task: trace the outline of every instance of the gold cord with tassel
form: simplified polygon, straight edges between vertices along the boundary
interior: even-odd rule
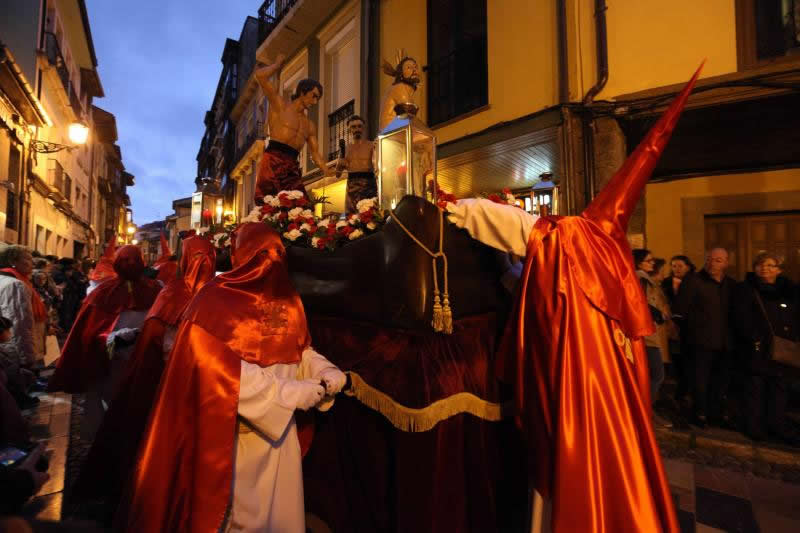
[[[434,331],[449,334],[453,333],[453,320],[449,297],[448,270],[448,263],[446,255],[443,251],[443,246],[444,214],[443,210],[437,207],[439,214],[439,247],[438,251],[434,253],[423,244],[400,220],[396,213],[392,210],[393,219],[410,238],[432,258],[432,264],[434,291],[433,315],[431,324]],[[444,287],[440,297],[438,279],[437,258],[442,257],[444,272]]]

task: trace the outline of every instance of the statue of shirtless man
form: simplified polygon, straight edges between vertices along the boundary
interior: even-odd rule
[[[377,197],[377,184],[373,167],[373,161],[374,143],[364,138],[365,123],[361,116],[353,115],[346,120],[352,142],[346,146],[344,155],[337,163],[337,170],[347,169],[348,173],[347,183],[346,208],[347,213],[357,212],[357,203],[362,200]]]
[[[255,75],[269,102],[268,111],[269,141],[261,160],[255,189],[255,203],[261,204],[265,195],[273,195],[282,190],[299,190],[305,192],[298,157],[304,145],[308,143],[311,158],[323,172],[325,176],[333,175],[333,171],[329,169],[319,152],[316,127],[307,117],[306,110],[317,104],[323,93],[322,85],[312,78],[299,81],[291,100],[284,99],[269,79],[282,67],[285,57],[281,53],[272,65],[262,67],[256,70]]]
[[[405,103],[414,103],[414,94],[420,81],[417,62],[412,57],[403,57],[398,63],[396,67],[392,67],[388,62],[384,61],[383,68],[384,73],[394,77],[394,82],[385,95],[381,107],[381,111],[379,123],[379,131],[382,131],[396,116],[395,105]]]

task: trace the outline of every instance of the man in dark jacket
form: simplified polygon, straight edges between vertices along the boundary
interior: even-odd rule
[[[754,440],[763,440],[768,434],[780,440],[796,446],[800,443],[800,439],[791,431],[785,420],[788,381],[797,374],[797,370],[771,360],[775,337],[796,341],[800,338],[800,324],[796,289],[790,279],[781,275],[780,258],[770,253],[761,253],[754,259],[753,272],[748,273],[745,281],[738,285],[734,294],[732,324],[736,336],[739,360],[745,379],[745,393],[743,399],[745,432]]]
[[[679,321],[681,332],[689,352],[688,366],[692,375],[691,383],[693,399],[693,422],[702,428],[706,425],[708,415],[726,422],[725,410],[726,394],[732,366],[731,350],[733,346],[729,324],[729,316],[732,294],[736,282],[725,274],[728,264],[728,254],[725,249],[716,248],[707,253],[704,268],[696,274],[686,276],[678,293],[673,311]]]

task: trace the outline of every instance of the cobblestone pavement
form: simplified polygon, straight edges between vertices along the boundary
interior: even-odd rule
[[[738,433],[716,429],[679,431],[658,427],[657,434],[683,533],[697,533],[721,531],[779,533],[800,531],[800,450],[768,444],[754,444]],[[70,500],[69,494],[91,445],[80,438],[80,426],[83,414],[83,397],[63,394],[41,394],[38,407],[27,412],[36,439],[47,443],[51,478],[26,507],[25,516],[46,520],[72,519],[102,521],[104,509],[101,502],[76,504]]]

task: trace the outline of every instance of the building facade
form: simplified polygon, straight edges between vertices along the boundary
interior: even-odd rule
[[[371,139],[377,134],[381,99],[394,80],[380,72],[383,59],[393,64],[399,50],[418,61],[423,79],[415,94],[420,116],[437,136],[437,175],[441,188],[462,197],[509,187],[528,211],[578,214],[613,174],[701,61],[706,60],[698,87],[630,225],[629,237],[633,246],[646,246],[662,257],[685,253],[700,264],[707,249],[721,244],[731,251],[732,272],[741,278],[755,253],[766,249],[784,256],[788,273],[800,277],[800,132],[794,125],[800,117],[800,2],[788,0],[712,0],[702,3],[679,0],[656,12],[650,3],[627,0],[558,0],[554,2],[423,0],[355,0],[320,3],[307,0],[265,0],[255,17],[247,17],[238,44],[238,86],[229,119],[235,131],[231,162],[227,169],[235,194],[226,196],[224,210],[238,218],[250,210],[258,163],[269,133],[265,125],[268,105],[252,74],[254,38],[256,60],[269,65],[280,53],[288,57],[275,81],[287,97],[301,78],[317,78],[325,88],[322,100],[308,115],[316,125],[322,153],[335,160],[347,117],[355,113],[366,118]],[[300,158],[307,189],[329,199],[325,212],[343,212],[345,176],[323,179],[304,150]]]
[[[22,243],[42,253],[68,257],[96,257],[109,237],[109,229],[119,230],[119,219],[125,220],[126,187],[133,184],[133,176],[124,174],[113,115],[93,105],[93,99],[105,96],[97,69],[98,64],[84,0],[9,0],[0,6],[0,36],[5,57],[3,73],[14,79],[17,85],[3,84],[1,101],[10,118],[5,136],[0,136],[0,181],[4,185],[0,194],[0,209],[4,213],[1,237],[7,242]],[[73,129],[85,132],[82,141],[76,138]]]

